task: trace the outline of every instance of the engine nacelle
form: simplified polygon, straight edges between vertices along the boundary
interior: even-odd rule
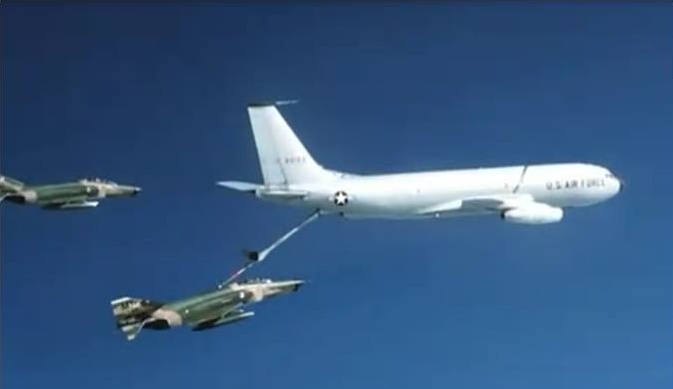
[[[560,208],[554,207],[544,204],[529,204],[521,207],[508,210],[502,213],[502,219],[508,222],[523,224],[546,224],[559,222],[563,217],[564,211]]]

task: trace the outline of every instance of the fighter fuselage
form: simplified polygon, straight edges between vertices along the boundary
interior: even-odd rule
[[[97,206],[99,200],[107,197],[124,196],[132,196],[137,194],[142,190],[138,187],[118,184],[113,182],[99,179],[83,179],[76,182],[69,182],[57,184],[37,185],[27,185],[8,177],[0,176],[0,189],[4,198],[12,202],[22,204],[36,204],[46,209],[70,209],[89,208]]]
[[[157,329],[166,329],[183,325],[191,325],[193,330],[204,330],[237,321],[252,316],[254,312],[245,312],[241,310],[243,306],[259,302],[270,297],[295,291],[304,283],[300,280],[274,281],[266,279],[260,280],[250,280],[239,283],[221,284],[216,289],[164,304],[157,303],[146,299],[123,297],[112,301],[113,311],[119,328],[124,331],[129,339],[133,339],[142,328]]]

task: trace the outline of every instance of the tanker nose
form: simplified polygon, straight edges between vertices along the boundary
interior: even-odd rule
[[[619,193],[626,187],[626,183],[624,179],[619,176],[615,175],[613,175],[613,177],[616,182],[616,186],[615,195]]]
[[[614,196],[621,192],[626,186],[624,179],[617,175],[607,170],[606,178],[608,190],[610,191],[610,197]]]

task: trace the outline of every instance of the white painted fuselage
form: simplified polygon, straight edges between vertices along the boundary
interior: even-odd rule
[[[463,203],[466,199],[487,199],[496,198],[515,203],[525,200],[561,208],[588,206],[609,199],[619,192],[621,183],[608,169],[595,165],[579,163],[570,163],[454,170],[365,176],[337,175],[331,180],[315,183],[297,184],[286,187],[289,192],[302,192],[306,194],[300,198],[285,198],[281,196],[265,195],[266,191],[260,188],[257,193],[259,197],[330,213],[337,213],[347,217],[370,218],[395,218],[400,219],[430,217],[441,217],[482,214],[501,211],[500,207],[465,207]],[[345,193],[346,201],[337,201],[337,193]],[[281,188],[271,189],[271,194]]]
[[[315,161],[273,105],[251,105],[248,110],[264,181],[262,185],[235,181],[225,181],[218,184],[232,189],[254,193],[260,198],[281,203],[305,207],[323,214],[337,214],[353,218],[387,218],[406,219],[499,213],[505,220],[517,223],[534,224],[554,223],[562,220],[564,208],[587,206],[609,199],[618,193],[622,182],[605,167],[584,163],[547,164],[376,175],[353,175],[325,169]]]

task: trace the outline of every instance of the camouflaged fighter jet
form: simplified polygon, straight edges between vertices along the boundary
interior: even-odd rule
[[[145,299],[123,297],[116,299],[111,302],[113,313],[116,320],[117,328],[124,332],[128,340],[133,340],[143,328],[155,330],[165,330],[185,324],[191,326],[193,331],[203,331],[242,320],[255,315],[252,311],[247,312],[241,309],[245,305],[256,303],[270,297],[291,292],[297,291],[304,282],[300,280],[274,281],[267,279],[252,279],[244,281],[218,284],[217,289],[183,299],[164,304]]]
[[[101,199],[108,197],[123,196],[136,196],[142,189],[138,187],[118,184],[113,182],[96,178],[92,179],[81,179],[75,182],[69,182],[57,184],[39,185],[29,185],[6,176],[0,176],[0,201],[5,200],[21,204],[36,204],[44,209],[55,210],[64,210],[90,208],[96,207]]]

